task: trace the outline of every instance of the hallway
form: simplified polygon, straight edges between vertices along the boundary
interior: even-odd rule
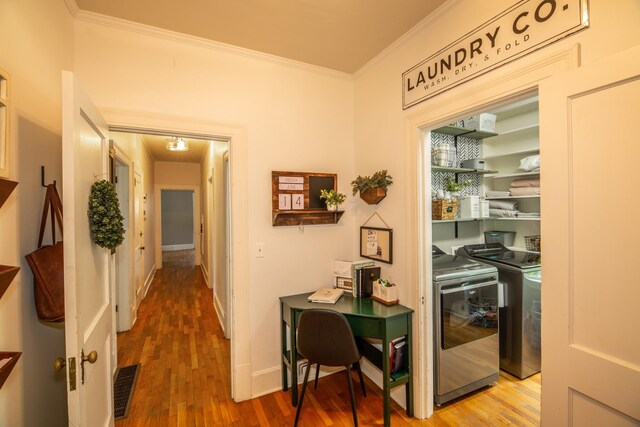
[[[118,366],[141,364],[128,418],[115,422],[117,427],[142,426],[292,426],[296,409],[290,405],[290,394],[280,391],[239,403],[233,403],[230,393],[230,341],[225,339],[213,308],[211,291],[206,285],[200,269],[194,266],[194,250],[163,252],[163,269],[157,271],[146,297],[140,305],[137,322],[130,331],[118,334]],[[403,409],[393,402],[392,426],[419,425],[429,426],[486,425],[539,425],[540,374],[521,381],[502,372],[498,385],[437,409],[432,418],[427,421],[407,419]],[[309,387],[301,415],[300,426],[352,426],[348,389],[344,373],[321,378],[317,390]],[[366,378],[367,398],[362,397],[356,374],[354,376],[359,425],[382,425],[382,398],[380,389]]]

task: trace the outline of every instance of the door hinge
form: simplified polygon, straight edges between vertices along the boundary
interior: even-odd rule
[[[118,178],[116,175],[115,180],[116,185],[118,182]]]
[[[69,390],[71,391],[75,391],[76,389],[76,358],[71,356],[68,360],[68,364],[69,386]]]
[[[118,305],[115,305],[115,312],[118,312]]]
[[[423,304],[424,306],[425,302],[425,298],[423,295],[421,298],[421,304]]]

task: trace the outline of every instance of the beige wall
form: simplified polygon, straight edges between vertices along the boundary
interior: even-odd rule
[[[308,67],[295,66],[228,53],[188,43],[184,43],[80,20],[76,27],[76,65],[78,75],[97,106],[188,117],[246,128],[248,147],[248,220],[249,292],[251,373],[253,378],[252,394],[259,394],[280,387],[280,370],[278,320],[278,296],[313,290],[332,283],[332,263],[335,258],[346,259],[354,256],[356,245],[352,211],[355,203],[350,198],[345,205],[347,212],[336,226],[306,226],[303,233],[296,227],[271,227],[271,170],[283,170],[338,173],[338,189],[348,194],[353,172],[353,84],[349,76]],[[256,242],[264,242],[265,258],[254,258]]]
[[[10,114],[10,179],[20,183],[0,212],[0,235],[3,243],[0,247],[0,264],[21,266],[20,272],[0,301],[0,351],[22,351],[21,358],[0,391],[0,426],[63,426],[67,424],[65,375],[53,373],[52,365],[55,358],[65,354],[63,325],[47,325],[38,321],[33,303],[33,276],[23,256],[36,249],[39,225],[45,189],[40,186],[40,166],[45,165],[47,184],[55,180],[62,189],[61,128],[61,70],[73,68],[73,20],[63,1],[16,0],[3,0],[0,5],[0,64],[11,76],[11,96],[13,104]],[[47,232],[44,243],[51,243]]]
[[[144,144],[140,135],[131,133],[121,132],[110,132],[109,138],[114,141],[115,146],[125,154],[133,162],[133,170],[131,171],[131,179],[133,182],[133,175],[134,171],[140,171],[143,177],[144,197],[143,208],[146,212],[145,216],[146,220],[144,224],[144,245],[146,249],[144,252],[144,279],[147,283],[151,278],[156,267],[154,255],[155,241],[155,220],[154,209],[155,205],[154,190],[155,178],[154,161]],[[133,201],[134,192],[129,200]],[[131,223],[132,227],[134,219],[131,218]]]
[[[200,165],[196,163],[164,162],[159,161],[154,163],[155,177],[155,184],[182,185],[191,185],[200,186]]]

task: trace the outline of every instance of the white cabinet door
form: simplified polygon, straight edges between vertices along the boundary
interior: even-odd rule
[[[112,325],[113,310],[110,291],[113,263],[109,251],[94,244],[90,235],[87,211],[91,185],[98,179],[106,179],[108,158],[108,137],[106,124],[80,86],[72,72],[63,72],[63,186],[64,234],[65,320],[66,355],[68,379],[68,412],[70,426],[113,426],[113,392],[111,367]],[[97,360],[93,363],[83,362],[82,355],[88,356],[93,351],[97,352]],[[75,389],[71,389],[71,382],[75,382]]]
[[[550,79],[540,86],[540,130],[541,152],[543,284],[542,425],[611,426],[636,425],[640,420],[640,338],[637,303],[640,299],[640,277],[638,272],[640,232],[638,224],[640,176],[636,162],[640,159],[640,146],[637,129],[640,123],[640,46],[601,61]]]

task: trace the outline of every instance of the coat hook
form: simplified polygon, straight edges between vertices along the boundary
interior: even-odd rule
[[[41,166],[41,185],[46,188],[47,186],[45,183],[45,166]],[[54,179],[53,184],[54,188],[56,186],[56,182]]]

